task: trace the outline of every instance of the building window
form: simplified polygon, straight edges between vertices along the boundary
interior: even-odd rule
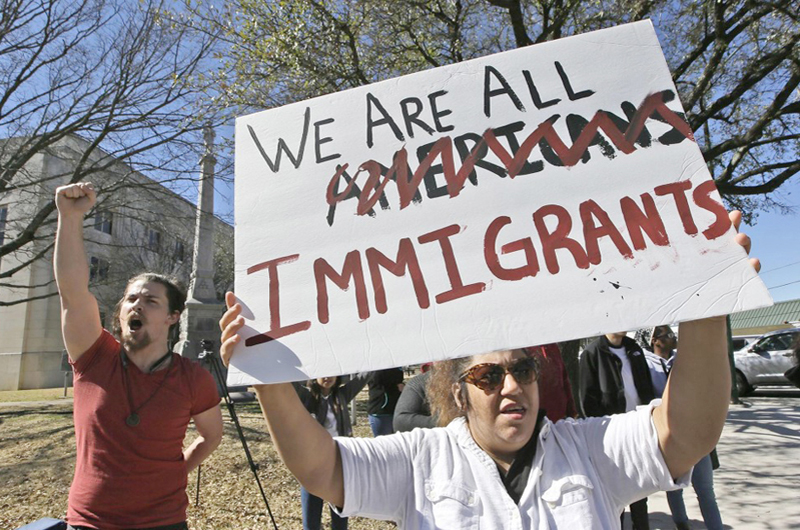
[[[4,240],[6,225],[6,223],[8,208],[7,206],[0,206],[0,245],[4,244]]]
[[[107,211],[98,211],[95,215],[94,229],[99,231],[110,235],[112,232],[112,220],[113,216],[111,212]]]
[[[180,240],[176,240],[174,248],[174,257],[177,262],[183,262],[185,257],[185,247],[184,242]]]
[[[103,281],[108,278],[109,264],[106,260],[96,257],[92,256],[90,259],[90,281]]]
[[[159,231],[152,229],[148,229],[148,233],[147,248],[154,252],[159,252],[161,248],[161,234]]]

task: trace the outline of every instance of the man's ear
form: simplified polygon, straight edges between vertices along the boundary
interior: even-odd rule
[[[168,322],[170,326],[171,326],[177,323],[180,319],[181,312],[177,311],[173,311],[169,316],[168,318]]]

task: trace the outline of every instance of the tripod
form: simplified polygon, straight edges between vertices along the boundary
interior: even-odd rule
[[[208,340],[201,340],[202,353],[198,356],[199,360],[207,363],[213,375],[222,394],[228,410],[230,417],[236,428],[238,436],[241,442],[251,470],[254,476],[274,528],[278,530],[278,528],[272,513],[258,474],[259,465],[255,463],[250,452],[235,410],[234,404],[230,396],[221,365],[221,359],[213,352],[213,342]],[[199,504],[200,482],[200,467],[198,467],[196,498],[196,505]]]

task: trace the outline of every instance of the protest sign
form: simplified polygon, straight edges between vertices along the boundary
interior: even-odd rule
[[[236,125],[236,287],[247,321],[229,371],[229,384],[286,381],[380,369],[729,313],[771,304],[769,294],[745,258],[684,115],[652,25],[645,21],[471,60],[238,118]]]

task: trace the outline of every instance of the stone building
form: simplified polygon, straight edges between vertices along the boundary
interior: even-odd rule
[[[188,286],[191,269],[196,216],[196,206],[180,195],[120,162],[111,160],[101,151],[96,151],[89,163],[104,167],[90,178],[98,192],[98,203],[85,222],[84,236],[90,268],[90,288],[98,299],[104,326],[110,329],[113,310],[123,291],[126,280],[133,275],[146,270],[175,275]],[[0,272],[11,271],[42,252],[42,257],[0,282],[0,351],[0,390],[8,390],[57,387],[65,383],[60,361],[64,349],[60,328],[60,305],[52,269],[52,249],[56,215],[52,212],[35,240],[14,253],[0,258]],[[68,181],[80,156],[86,151],[87,142],[73,135],[64,139],[54,148],[31,159],[19,174],[24,184],[0,195],[0,246],[14,237],[43,206],[53,199],[55,188]],[[220,294],[232,286],[233,227],[214,217],[216,282]],[[183,184],[191,195],[196,194],[194,183],[187,179]],[[5,305],[18,300],[27,300],[13,305]]]

